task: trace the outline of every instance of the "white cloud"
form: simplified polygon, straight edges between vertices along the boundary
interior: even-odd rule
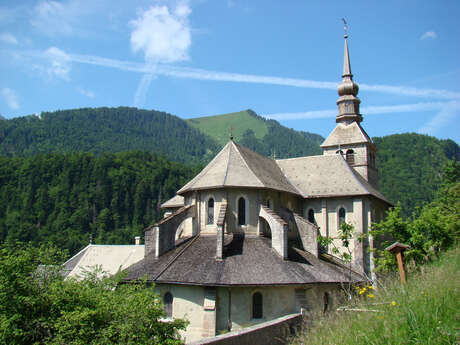
[[[81,88],[77,88],[77,91],[81,94],[89,98],[94,98],[95,96],[94,92],[92,92],[92,91]]]
[[[437,36],[436,32],[432,31],[429,31],[425,32],[425,33],[421,35],[420,40],[431,39],[436,39],[437,37]]]
[[[1,33],[0,36],[0,41],[6,43],[15,45],[18,44],[16,37],[9,33]]]
[[[4,100],[7,104],[10,109],[15,110],[19,109],[20,105],[15,92],[12,89],[8,88],[2,88],[1,90],[1,94]]]
[[[438,130],[450,122],[454,118],[460,119],[460,101],[453,101],[451,102],[447,102],[433,118],[421,128],[417,131],[420,133],[435,135]]]
[[[397,113],[406,112],[415,112],[439,110],[444,108],[452,103],[459,103],[454,101],[455,102],[427,102],[408,104],[384,106],[370,106],[361,108],[361,113],[365,115]],[[327,110],[312,111],[288,113],[265,114],[264,117],[281,121],[303,119],[328,118],[334,118],[337,114],[337,109],[329,109]]]
[[[49,64],[46,69],[46,71],[49,77],[56,77],[61,78],[65,80],[70,80],[69,73],[71,69],[71,59],[69,55],[60,49],[55,47],[51,47],[46,50],[44,54],[46,59],[47,59]]]
[[[130,38],[131,46],[134,52],[143,51],[148,71],[142,78],[139,84],[134,97],[134,105],[137,107],[143,107],[145,103],[147,93],[153,77],[153,72],[157,63],[171,63],[189,59],[188,50],[191,44],[191,32],[188,20],[191,10],[187,2],[179,2],[172,11],[166,6],[152,6],[147,10],[139,14],[138,18],[129,23],[134,27]]]
[[[191,44],[191,34],[188,20],[191,10],[187,3],[179,3],[172,12],[165,6],[152,6],[147,10],[140,14],[138,18],[130,22],[134,29],[131,34],[130,42],[134,52],[143,51],[144,55],[146,61],[158,63],[169,63],[179,61],[188,60],[188,50]]]

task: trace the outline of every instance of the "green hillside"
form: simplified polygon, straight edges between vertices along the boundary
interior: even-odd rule
[[[15,118],[0,122],[0,155],[13,156],[28,156],[41,153],[87,152],[99,155],[105,152],[111,153],[135,150],[139,150],[158,153],[167,156],[169,159],[190,164],[202,163],[212,158],[217,151],[218,146],[215,141],[189,125],[183,120],[175,116],[163,112],[125,107],[117,108],[84,108],[42,113],[40,117],[34,115]]]
[[[222,146],[226,144],[229,140],[230,128],[232,128],[232,133],[235,141],[265,156],[272,156],[275,152],[277,157],[284,158],[321,154],[320,143],[325,139],[319,135],[301,131],[296,131],[283,126],[274,120],[269,120],[257,115],[252,109],[240,112],[214,116],[189,119],[186,121],[204,134],[214,139]]]
[[[421,206],[423,202],[427,202],[432,200],[440,184],[442,167],[450,159],[460,161],[460,150],[458,145],[451,140],[440,140],[430,136],[413,133],[407,133],[373,138],[378,148],[377,156],[379,169],[379,189],[387,198],[395,203],[401,201],[404,216],[409,216],[416,206]]]
[[[251,129],[257,139],[262,140],[268,133],[268,127],[266,121],[262,118],[255,116],[255,113],[251,110],[247,110],[243,111],[213,116],[195,118],[186,120],[190,125],[213,138],[223,147],[229,140],[230,128],[231,126],[233,136],[236,142],[240,142],[246,130]]]

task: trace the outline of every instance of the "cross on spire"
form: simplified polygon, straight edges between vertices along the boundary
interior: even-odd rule
[[[233,135],[232,131],[233,129],[231,125],[230,126],[229,133],[229,137],[232,142],[233,140]]]

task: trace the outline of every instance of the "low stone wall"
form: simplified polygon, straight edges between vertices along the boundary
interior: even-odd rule
[[[231,332],[225,334],[210,338],[203,339],[199,341],[188,343],[188,345],[268,345],[283,345],[287,343],[287,337],[294,334],[300,327],[303,319],[302,314],[298,313],[285,316],[237,331]]]

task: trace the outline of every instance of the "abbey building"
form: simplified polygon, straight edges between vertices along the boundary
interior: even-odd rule
[[[164,300],[168,317],[186,317],[190,322],[185,335],[187,341],[213,336],[222,331],[236,330],[246,326],[305,310],[326,310],[332,307],[341,285],[373,279],[372,237],[359,242],[359,235],[368,233],[372,222],[379,221],[390,204],[378,190],[378,176],[375,161],[376,147],[361,125],[363,118],[359,112],[358,85],[353,81],[347,43],[345,35],[344,69],[338,92],[336,127],[322,144],[323,155],[276,160],[262,156],[238,144],[231,137],[227,144],[202,171],[178,191],[176,196],[162,205],[168,212],[166,217],[145,231],[145,257],[128,268],[128,282],[144,277],[155,285]],[[351,270],[332,255],[332,248],[318,246],[318,235],[336,237],[341,221],[354,225],[355,234],[350,246],[352,253]]]

